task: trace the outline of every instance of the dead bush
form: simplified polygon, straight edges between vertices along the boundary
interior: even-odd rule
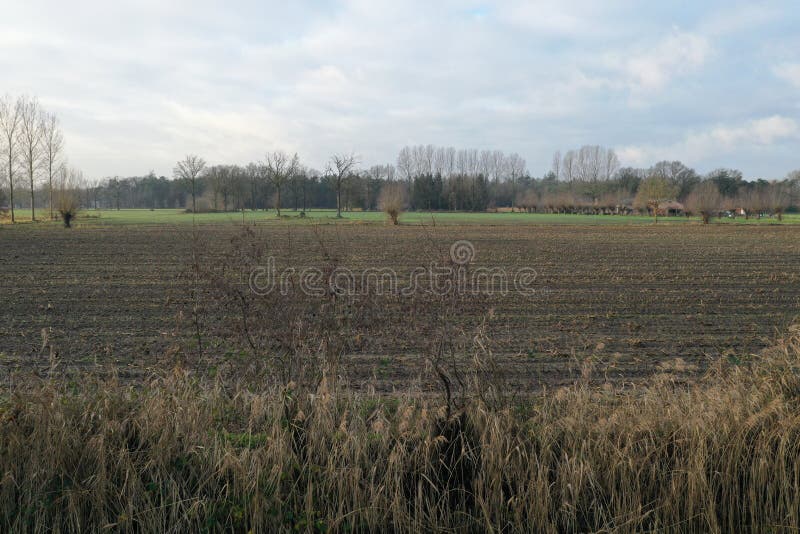
[[[379,208],[386,214],[393,225],[399,225],[399,218],[406,206],[406,194],[405,187],[400,182],[386,182],[383,186],[379,195],[378,202]]]
[[[76,193],[74,190],[63,187],[57,192],[56,199],[56,207],[65,228],[71,228],[73,220],[77,217],[80,208],[80,204]]]

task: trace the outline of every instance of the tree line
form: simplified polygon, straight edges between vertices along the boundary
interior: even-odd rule
[[[57,116],[45,110],[36,97],[4,95],[0,100],[0,214],[8,212],[13,223],[17,220],[16,208],[25,206],[31,210],[31,220],[36,220],[36,207],[45,206],[49,209],[49,218],[54,218],[55,212],[70,211],[73,201],[72,193],[80,187],[83,181],[82,173],[78,169],[69,167],[64,154],[64,138]]]
[[[495,150],[460,149],[430,145],[403,146],[394,164],[374,165],[363,169],[356,154],[333,154],[322,171],[303,164],[298,155],[279,151],[268,152],[262,160],[243,164],[208,164],[198,155],[188,155],[176,163],[171,177],[149,174],[131,177],[108,177],[93,184],[82,183],[78,172],[71,181],[82,207],[100,209],[159,208],[180,208],[195,212],[277,209],[302,212],[311,208],[337,209],[339,216],[344,211],[381,209],[381,203],[392,203],[393,209],[477,211],[498,210],[557,213],[617,214],[648,213],[655,216],[677,212],[702,216],[704,220],[724,212],[734,216],[781,216],[785,211],[796,208],[800,202],[800,171],[793,171],[784,180],[745,179],[740,170],[719,168],[703,176],[679,161],[661,161],[648,168],[622,167],[614,150],[596,144],[554,153],[551,167],[539,177],[532,177],[522,156]],[[40,133],[31,157],[29,138],[15,132],[11,153],[18,176],[31,174],[29,162],[33,157],[34,179],[30,181],[30,205],[52,205],[52,177],[66,171],[60,156],[64,146],[54,117],[40,113]],[[5,99],[0,116],[9,118],[16,107]],[[11,190],[11,206],[26,204]],[[44,169],[45,181],[37,185],[36,172]],[[21,99],[16,106],[24,110],[31,100]],[[4,133],[9,131],[6,118],[0,121]],[[391,184],[391,194],[380,195]]]
[[[796,209],[800,203],[800,170],[791,171],[783,180],[745,179],[741,171],[734,169],[720,168],[703,175],[679,161],[661,161],[648,168],[621,167],[613,150],[597,146],[589,146],[563,154],[555,153],[551,170],[538,180],[534,180],[526,190],[515,199],[516,206],[528,212],[610,214],[647,213],[656,216],[673,212],[701,216],[706,223],[712,217],[724,213],[730,216],[757,217],[768,215],[780,218],[788,209]]]

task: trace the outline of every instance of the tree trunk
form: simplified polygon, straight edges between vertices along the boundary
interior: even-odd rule
[[[281,196],[281,191],[279,186],[275,189],[277,189],[276,208],[277,213],[277,217],[280,218]]]
[[[35,207],[34,178],[33,167],[31,164],[29,167],[30,190],[31,204],[31,222],[35,221]]]
[[[8,164],[8,175],[10,190],[10,201],[11,215],[11,219],[12,225],[15,221],[14,199],[13,178],[13,174],[12,157],[11,152],[9,149]]]
[[[651,203],[651,207],[653,211],[654,219],[654,223],[657,224],[658,220],[658,204],[656,203]]]
[[[52,169],[52,158],[48,163],[49,189],[49,202],[50,220],[52,221],[54,217],[53,206],[53,197],[52,178],[53,174]]]

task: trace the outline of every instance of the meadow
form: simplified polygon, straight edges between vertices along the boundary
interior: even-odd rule
[[[335,209],[309,209],[302,218],[299,211],[284,209],[279,219],[274,210],[260,211],[223,212],[191,214],[183,210],[159,209],[153,210],[143,209],[93,210],[89,209],[82,212],[75,224],[84,226],[101,225],[243,224],[250,224],[283,222],[289,224],[373,223],[378,225],[385,222],[386,214],[376,211],[361,211],[343,212],[341,218],[337,218]],[[641,215],[608,215],[560,214],[512,212],[420,212],[405,212],[401,217],[401,224],[408,225],[519,225],[557,224],[578,225],[613,225],[654,224],[653,217]],[[715,224],[800,224],[800,214],[786,214],[780,222],[772,217],[755,218],[725,217],[714,219]],[[700,223],[700,217],[673,217],[659,217],[657,224],[675,224]],[[30,222],[30,210],[17,210],[18,222]],[[41,210],[37,218],[46,219],[46,213]],[[10,222],[6,219],[0,219],[0,224]]]

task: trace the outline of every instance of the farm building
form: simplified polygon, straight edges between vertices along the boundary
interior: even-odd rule
[[[685,208],[683,204],[679,202],[675,201],[668,201],[659,203],[658,208],[658,216],[679,216],[685,214]]]

